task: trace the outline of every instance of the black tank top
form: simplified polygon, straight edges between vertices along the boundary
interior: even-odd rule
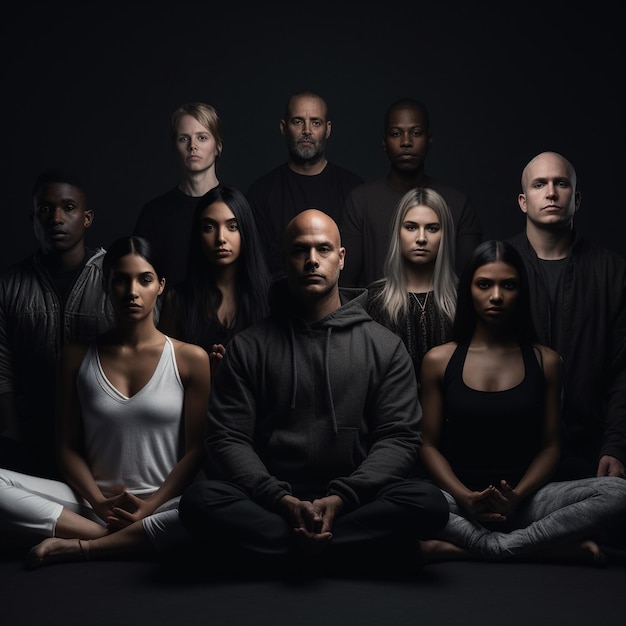
[[[440,450],[449,461],[455,473],[469,489],[482,490],[491,484],[498,485],[501,479],[506,479],[514,488],[530,463],[540,449],[544,416],[545,378],[531,345],[521,345],[525,372],[523,380],[516,386],[510,389],[494,392],[477,391],[464,384],[462,375],[469,344],[465,342],[457,347],[448,364],[443,379],[444,421]]]

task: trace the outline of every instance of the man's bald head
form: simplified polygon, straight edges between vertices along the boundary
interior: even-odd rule
[[[560,170],[566,172],[574,190],[576,187],[576,172],[574,167],[567,159],[557,152],[549,151],[545,151],[537,155],[530,160],[522,171],[521,184],[523,193],[526,190],[536,176],[538,172]]]
[[[341,247],[341,240],[338,226],[334,220],[328,215],[322,211],[315,209],[308,209],[303,211],[290,220],[286,228],[283,243],[285,250],[287,250],[291,242],[296,237],[300,234],[306,232],[322,232],[326,233],[326,238],[333,241],[336,244],[337,248]]]
[[[556,236],[566,238],[568,246],[572,236],[573,220],[581,201],[581,194],[576,189],[576,173],[572,164],[560,154],[548,151],[539,154],[529,161],[522,173],[521,181],[522,191],[518,196],[519,207],[526,216],[526,236],[537,245],[547,236],[553,241]],[[544,248],[542,258],[552,258]],[[564,250],[559,250],[556,254],[562,254]]]
[[[335,221],[324,212],[314,209],[308,209],[295,216],[288,224],[285,231],[284,240],[285,269],[290,289],[295,298],[302,303],[314,319],[319,319],[340,306],[338,283],[340,273],[344,266],[345,251],[341,244],[339,229]]]

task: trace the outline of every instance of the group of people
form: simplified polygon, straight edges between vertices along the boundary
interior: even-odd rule
[[[573,165],[559,153],[543,152],[524,167],[518,203],[526,218],[525,231],[507,241],[483,241],[479,219],[467,196],[425,173],[425,161],[432,139],[427,108],[414,98],[401,98],[386,110],[382,143],[391,164],[387,175],[371,183],[326,160],[324,150],[332,129],[325,100],[310,91],[290,96],[280,125],[289,160],[263,176],[245,193],[219,182],[215,168],[224,144],[219,117],[211,105],[190,102],[172,115],[172,142],[181,166],[181,184],[142,207],[134,233],[95,251],[85,245],[85,231],[94,220],[83,183],[64,172],[46,172],[34,183],[32,216],[39,249],[0,276],[0,527],[4,541],[28,548],[27,565],[176,551],[201,546],[225,564],[236,555],[284,564],[288,560],[334,568],[340,562],[361,568],[381,557],[411,567],[444,559],[573,558],[603,563],[605,546],[626,536],[626,260],[578,234],[573,221],[581,200]]]

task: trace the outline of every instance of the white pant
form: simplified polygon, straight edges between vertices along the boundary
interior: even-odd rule
[[[72,511],[105,527],[105,522],[97,516],[90,504],[65,483],[50,479],[28,475],[10,470],[0,469],[0,531],[33,536],[42,538],[55,536],[56,523],[64,508]],[[144,530],[157,550],[165,550],[191,541],[191,537],[180,521],[177,508],[180,497],[167,501],[151,515],[142,520]]]

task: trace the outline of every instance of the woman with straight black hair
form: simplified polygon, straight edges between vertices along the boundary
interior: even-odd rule
[[[65,482],[0,470],[0,526],[3,536],[32,546],[26,563],[31,567],[58,561],[114,557],[134,553],[165,551],[187,542],[189,537],[178,517],[178,501],[184,489],[198,476],[203,458],[203,431],[210,390],[210,369],[208,355],[201,347],[169,338],[155,327],[153,311],[166,283],[152,245],[140,237],[125,237],[114,242],[104,256],[103,274],[115,317],[115,326],[88,345],[70,344],[63,350],[59,367],[57,422],[57,459]]]
[[[599,563],[606,559],[600,545],[605,533],[626,520],[626,481],[618,477],[598,477],[566,482],[549,482],[560,455],[561,358],[554,350],[535,342],[529,307],[529,291],[523,260],[510,244],[492,240],[479,244],[459,281],[453,340],[430,350],[424,357],[421,376],[423,413],[421,459],[449,502],[450,519],[438,538],[421,543],[424,560],[467,559],[499,560],[516,557],[573,558]]]
[[[221,185],[211,190],[199,201],[194,215],[190,237],[187,275],[183,282],[172,287],[165,297],[158,328],[170,335],[201,346],[209,353],[213,375],[215,374],[228,342],[235,333],[259,321],[268,314],[268,297],[270,278],[251,208],[244,195],[232,186]]]

